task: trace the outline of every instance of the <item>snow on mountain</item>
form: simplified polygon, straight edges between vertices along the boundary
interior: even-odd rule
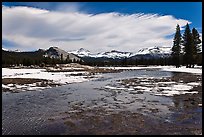
[[[15,50],[10,50],[2,47],[2,50],[12,52],[21,52],[21,51],[17,49]]]
[[[167,54],[171,54],[171,47],[160,47],[154,46],[156,47],[145,48],[138,51],[135,55],[142,55],[151,54],[154,55],[152,54],[156,55]]]
[[[90,56],[89,55],[91,54],[90,51],[83,48],[81,48],[78,50],[70,51],[67,53],[71,53],[76,55],[80,57]]]
[[[128,52],[124,52],[113,50],[109,52],[107,52],[99,53],[91,57],[99,58],[97,57],[100,57],[113,58],[113,59],[118,58],[126,58],[130,57],[133,53]]]
[[[15,52],[23,52],[17,49],[12,51]]]
[[[81,57],[87,57],[100,58],[104,58],[102,57],[107,58],[122,58],[129,57],[133,54],[129,52],[124,52],[113,50],[109,52],[103,52],[94,54],[92,53],[88,50],[81,48],[78,50],[68,52],[71,53]]]
[[[95,54],[92,53],[88,50],[81,48],[78,50],[68,52],[76,55],[80,57],[84,57],[101,58],[111,58],[115,59],[128,58],[135,56],[147,55],[156,56],[163,56],[170,55],[171,51],[171,47],[160,47],[154,46],[156,47],[145,48],[140,50],[136,53],[127,52],[123,52],[114,50],[107,52],[103,52]]]
[[[78,60],[80,60],[80,57],[84,57],[101,58],[110,58],[114,59],[133,58],[140,58],[141,56],[149,58],[156,57],[165,57],[170,55],[171,53],[171,47],[160,47],[156,46],[154,47],[153,47],[141,49],[137,52],[136,53],[119,51],[115,50],[110,51],[106,52],[92,53],[90,51],[83,48],[81,48],[78,50],[68,51],[68,52],[61,49],[57,47],[50,47],[49,49],[45,50],[39,49],[46,53],[43,55],[46,57],[57,58],[61,59],[61,54],[63,58],[63,60],[66,60],[68,56],[72,61],[73,59]],[[18,52],[22,52],[18,50],[13,51],[3,48],[1,49],[5,51]]]
[[[2,50],[6,51],[10,51],[9,50],[2,47]]]

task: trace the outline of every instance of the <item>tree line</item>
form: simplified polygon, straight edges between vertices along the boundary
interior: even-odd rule
[[[56,58],[44,57],[44,51],[40,51],[40,50],[33,52],[11,52],[2,50],[2,67],[16,66],[21,66],[19,65],[26,66],[34,65],[39,66],[51,65],[55,66],[57,64],[77,63],[78,63],[82,62],[74,59],[72,60],[71,60],[68,58],[67,57],[64,61],[61,54],[61,58]]]
[[[193,68],[195,64],[200,65],[202,64],[202,58],[201,47],[201,43],[200,36],[197,30],[194,27],[191,32],[191,30],[188,23],[187,22],[183,35],[181,35],[180,28],[181,27],[177,24],[176,28],[176,32],[174,36],[172,51],[172,59],[174,62],[174,64],[177,68],[181,66],[182,65],[186,65],[186,68]]]

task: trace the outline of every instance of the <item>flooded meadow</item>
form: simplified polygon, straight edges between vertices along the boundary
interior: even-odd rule
[[[35,134],[40,135],[44,134],[47,135],[60,134],[62,135],[73,134],[134,134],[138,135],[167,134],[187,135],[191,134],[198,135],[202,134],[202,74],[194,74],[188,73],[163,71],[159,69],[140,69],[138,70],[132,70],[113,73],[107,73],[101,74],[101,76],[92,80],[82,82],[63,85],[46,89],[14,93],[12,92],[2,92],[2,134],[5,135],[31,135]]]

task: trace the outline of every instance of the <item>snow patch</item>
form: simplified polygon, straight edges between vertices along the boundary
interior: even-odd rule
[[[121,86],[121,88],[109,86],[105,86],[106,89],[119,90],[125,90],[127,88],[122,88]]]
[[[133,70],[146,69],[156,69],[154,68],[159,69],[163,68],[161,67],[163,66],[148,66],[146,67],[99,67],[101,68],[108,69],[121,70]]]
[[[202,83],[194,82],[189,82],[191,83],[187,83],[187,85],[196,86],[202,85],[200,84]]]
[[[177,84],[179,85],[174,85],[172,86],[172,90],[181,90],[181,91],[185,90],[189,90],[193,88],[194,87],[182,84]]]
[[[63,85],[63,84],[74,83],[80,82],[89,81],[89,73],[84,71],[70,72],[48,72],[44,69],[16,69],[2,68],[2,79],[5,78],[24,78],[39,79],[50,80],[54,82],[54,84],[58,84]],[[32,83],[34,84],[23,84],[25,85],[10,84],[6,85],[2,84],[2,88],[11,89],[9,90],[20,89],[25,89],[30,90],[39,89],[43,89],[47,87],[42,87],[36,86],[36,83]],[[74,74],[74,76],[71,75]],[[80,75],[75,75],[78,74]],[[95,77],[97,77],[96,75]]]
[[[177,68],[174,66],[151,66],[143,67],[139,67],[135,66],[137,67],[99,67],[102,68],[108,69],[121,70],[132,70],[147,69],[161,69],[163,71],[178,72],[183,72],[197,74],[202,74],[202,66],[196,66],[193,68],[186,68],[185,66],[179,67],[181,68]]]
[[[113,89],[123,89],[128,91],[132,91],[134,90],[137,94],[137,91],[144,92],[148,92],[155,95],[160,96],[171,96],[185,94],[196,94],[199,92],[197,91],[192,91],[193,87],[200,85],[201,84],[196,82],[184,83],[178,83],[174,81],[168,81],[152,83],[151,80],[153,80],[145,77],[142,78],[142,76],[139,81],[138,85],[134,86],[132,84],[126,83],[125,84],[126,86],[130,86],[128,88],[124,88],[120,87],[119,86],[115,87],[106,86],[106,88]],[[146,80],[144,81],[147,81],[143,85],[141,84],[145,82],[140,82]],[[149,86],[144,86],[147,85]],[[165,87],[164,85],[165,83]]]
[[[176,66],[163,66],[162,69],[164,71],[179,72],[193,73],[196,74],[202,74],[202,67],[199,67],[195,66],[195,68],[187,68],[184,66],[183,66],[179,68],[174,67]]]

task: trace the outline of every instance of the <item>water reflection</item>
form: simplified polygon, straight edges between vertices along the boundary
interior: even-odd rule
[[[42,91],[38,91],[15,93],[2,93],[2,134],[44,134],[42,133],[51,134],[58,134],[63,133],[66,126],[63,126],[63,121],[60,117],[64,114],[65,115],[69,112],[77,110],[80,111],[86,109],[101,107],[108,110],[121,111],[127,111],[137,112],[155,117],[160,117],[165,118],[166,114],[168,116],[170,112],[192,108],[196,106],[202,100],[201,96],[202,88],[199,94],[195,94],[189,95],[190,94],[176,96],[172,97],[156,96],[148,92],[143,92],[140,94],[135,94],[131,91],[119,90],[113,90],[103,89],[107,84],[117,85],[117,80],[124,79],[139,77],[166,77],[170,78],[174,81],[179,82],[183,81],[185,83],[195,81],[201,81],[201,77],[188,74],[178,73],[174,73],[162,71],[157,69],[153,70],[139,70],[125,71],[118,73],[113,73],[103,74],[101,79],[96,80],[87,82],[71,84],[44,90]],[[53,122],[48,119],[51,117],[58,120]]]

